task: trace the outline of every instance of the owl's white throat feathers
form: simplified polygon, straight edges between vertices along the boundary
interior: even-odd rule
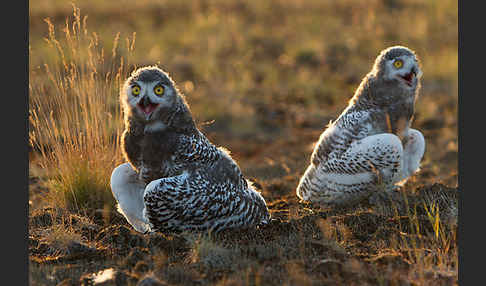
[[[145,133],[149,133],[153,132],[162,131],[166,129],[167,127],[167,125],[163,122],[159,120],[157,121],[150,122],[145,125],[144,130]]]

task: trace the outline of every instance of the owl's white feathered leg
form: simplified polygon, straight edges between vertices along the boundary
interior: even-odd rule
[[[110,183],[112,192],[118,204],[117,209],[137,231],[144,233],[150,229],[149,223],[143,215],[144,204],[143,203],[143,194],[146,184],[138,179],[138,175],[128,163],[125,163],[115,168],[112,173]]]
[[[326,160],[322,161],[319,165],[310,164],[305,173],[302,177],[297,188],[297,194],[302,200],[327,204],[351,204],[359,201],[369,195],[374,191],[385,189],[392,185],[400,178],[401,172],[401,164],[403,152],[402,143],[398,137],[392,134],[386,133],[369,136],[353,142],[349,146],[343,153],[339,154],[335,151],[331,152]]]
[[[403,149],[404,149],[403,158],[402,172],[402,176],[400,180],[406,179],[414,173],[418,171],[420,166],[420,162],[424,154],[425,148],[425,141],[424,137],[421,132],[415,129],[409,129],[407,136],[403,139],[404,144]]]

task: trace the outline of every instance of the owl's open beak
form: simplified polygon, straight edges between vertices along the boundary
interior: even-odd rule
[[[150,115],[155,109],[158,105],[159,104],[152,103],[150,100],[148,96],[144,96],[139,102],[137,105],[146,115]]]
[[[405,82],[408,86],[412,86],[413,83],[413,79],[416,77],[417,73],[415,68],[412,68],[410,72],[402,76],[400,76]]]

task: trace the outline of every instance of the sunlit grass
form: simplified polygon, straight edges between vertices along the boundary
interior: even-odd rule
[[[82,235],[78,232],[70,225],[63,223],[56,223],[48,230],[45,236],[45,242],[49,244],[52,248],[54,252],[53,255],[60,254],[66,251],[71,243],[80,243],[84,241]]]
[[[126,40],[124,54],[119,54],[119,35],[115,35],[112,51],[105,51],[102,43],[95,32],[87,31],[87,17],[81,17],[79,8],[73,6],[73,19],[66,19],[66,23],[62,30],[62,37],[58,39],[54,25],[46,18],[49,34],[44,43],[52,50],[52,58],[46,60],[43,67],[30,67],[29,98],[29,140],[33,148],[39,151],[37,162],[46,173],[50,201],[56,206],[74,210],[94,210],[114,205],[109,184],[109,180],[112,170],[122,159],[119,145],[121,114],[118,103],[118,90],[127,73],[129,65],[128,55],[133,49],[134,37]]]
[[[440,216],[439,202],[435,201],[428,201],[424,199],[421,204],[416,203],[410,204],[406,196],[407,195],[403,195],[406,211],[407,225],[402,225],[396,205],[392,206],[395,211],[395,219],[398,223],[398,227],[399,233],[392,241],[391,249],[395,250],[403,255],[413,267],[414,271],[412,272],[415,276],[410,279],[423,282],[427,273],[440,273],[447,276],[453,276],[457,274],[458,268],[458,255],[456,235],[457,233],[457,225],[453,222]],[[418,214],[418,208],[423,208],[426,213],[426,217]],[[447,207],[455,208],[452,205]]]

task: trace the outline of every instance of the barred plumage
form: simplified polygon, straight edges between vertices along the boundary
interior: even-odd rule
[[[140,232],[153,231],[170,232],[193,231],[218,231],[231,228],[247,228],[267,223],[270,217],[264,199],[243,176],[238,166],[225,149],[214,146],[196,127],[184,98],[176,88],[174,83],[166,73],[155,67],[147,67],[136,70],[127,81],[121,94],[121,102],[124,108],[125,120],[125,130],[122,137],[122,143],[124,155],[128,162],[117,167],[112,173],[111,182],[112,191],[118,203],[119,210],[134,228]],[[164,93],[157,95],[153,92],[161,85]]]
[[[320,137],[313,151],[310,164],[301,178],[296,191],[301,200],[330,204],[351,204],[359,201],[373,193],[382,190],[389,190],[393,185],[405,180],[418,169],[425,149],[425,141],[423,135],[417,130],[409,128],[413,117],[415,100],[419,90],[421,73],[415,53],[406,47],[396,46],[382,51],[375,61],[373,69],[363,80],[347,107],[335,122],[330,123]]]

